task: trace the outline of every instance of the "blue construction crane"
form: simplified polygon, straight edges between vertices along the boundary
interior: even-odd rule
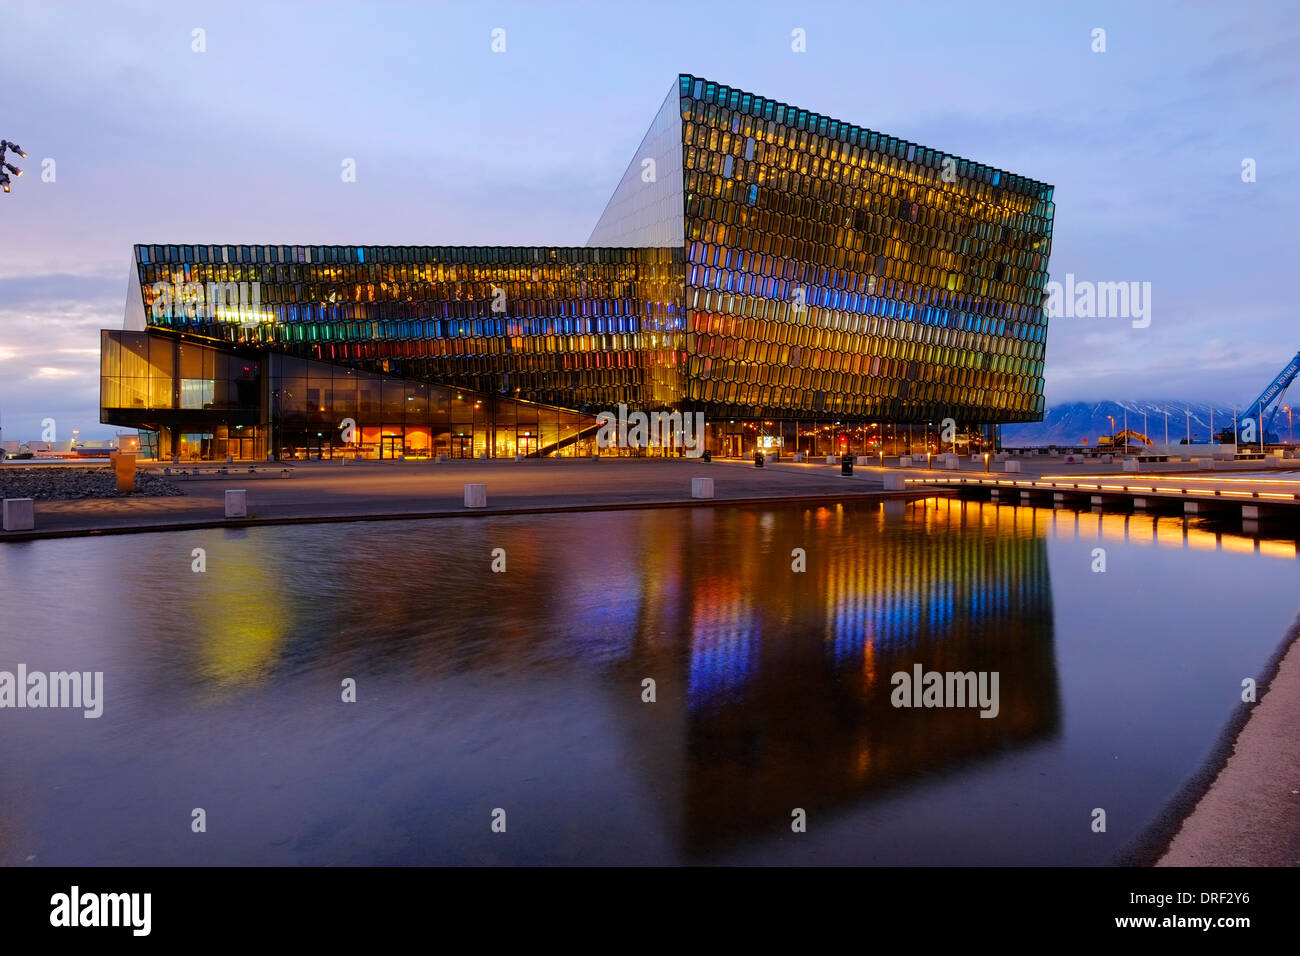
[[[1298,352],[1256,399],[1243,409],[1238,424],[1237,440],[1239,444],[1257,443],[1261,441],[1276,441],[1268,432],[1281,406],[1280,400],[1300,372],[1300,352]],[[1247,419],[1253,420],[1255,427],[1254,434],[1249,434],[1245,423]]]

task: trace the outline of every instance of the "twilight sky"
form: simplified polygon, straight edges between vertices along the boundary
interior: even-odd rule
[[[1300,5],[1279,2],[1201,3],[614,3],[53,2],[6,4],[0,27],[0,135],[27,149],[23,175],[0,200],[0,420],[6,439],[38,438],[41,418],[55,417],[60,436],[105,437],[116,429],[98,424],[98,329],[121,327],[132,243],[582,244],[678,72],[689,72],[1056,185],[1052,280],[1152,283],[1150,325],[1135,329],[1128,318],[1057,318],[1049,327],[1047,402],[1102,399],[1250,400],[1300,346],[1300,313],[1285,301],[1300,258]],[[491,31],[506,30],[506,53],[491,52]],[[357,182],[341,181],[343,159],[356,160]],[[1256,160],[1257,182],[1241,181],[1245,158]],[[206,53],[192,52],[195,28],[206,30]],[[795,28],[806,32],[807,52],[790,49]],[[1106,52],[1093,53],[1093,29],[1105,29]],[[54,182],[41,181],[46,160],[54,160]]]

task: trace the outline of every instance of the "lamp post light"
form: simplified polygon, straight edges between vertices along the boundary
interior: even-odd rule
[[[5,152],[12,152],[22,158],[26,158],[28,154],[15,143],[5,140],[0,140],[0,189],[5,193],[9,193],[11,180],[8,174],[12,173],[15,177],[21,176],[21,169],[5,161]]]

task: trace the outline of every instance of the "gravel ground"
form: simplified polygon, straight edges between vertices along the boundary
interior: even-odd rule
[[[127,497],[117,495],[114,472],[108,467],[85,468],[52,466],[0,466],[0,498],[31,498],[39,500],[66,500]],[[185,493],[169,479],[149,472],[137,471],[135,478],[135,490],[131,496],[179,496]]]

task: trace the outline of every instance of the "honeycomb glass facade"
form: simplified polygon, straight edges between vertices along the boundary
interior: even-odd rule
[[[688,352],[685,401],[734,418],[759,414],[932,424],[948,416],[965,423],[998,423],[1041,419],[1046,319],[1043,303],[1053,210],[1051,187],[705,80],[680,77],[687,256]]]
[[[455,453],[502,454],[576,454],[596,413],[616,408],[704,412],[711,452],[744,455],[755,449],[870,452],[937,445],[939,422],[951,417],[966,435],[986,436],[988,425],[1041,419],[1046,319],[1043,304],[1051,237],[1052,187],[703,79],[682,75],[669,94],[582,247],[423,247],[239,245],[136,245],[125,329],[142,337],[105,334],[102,420],[159,430],[159,454],[197,447],[235,455],[323,453],[340,445],[343,418],[359,423],[353,441],[366,453]],[[256,400],[246,381],[234,409],[229,371],[249,363],[261,377]],[[194,374],[189,351],[212,352],[212,374]],[[457,401],[478,408],[485,421],[453,422]],[[518,422],[541,430],[546,419],[552,433],[520,436]]]

